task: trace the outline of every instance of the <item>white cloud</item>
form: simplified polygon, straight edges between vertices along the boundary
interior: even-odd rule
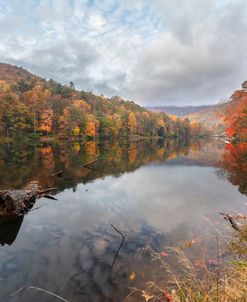
[[[89,17],[89,23],[91,26],[91,27],[99,30],[104,26],[106,26],[106,22],[103,17],[99,14],[91,13]]]

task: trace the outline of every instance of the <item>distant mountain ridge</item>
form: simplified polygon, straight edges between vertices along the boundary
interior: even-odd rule
[[[213,109],[217,107],[217,105],[201,105],[199,106],[161,106],[147,107],[147,109],[156,112],[162,112],[166,113],[170,115],[175,115],[179,117],[184,117],[190,114],[196,113],[203,110]]]
[[[164,112],[170,115],[175,115],[182,118],[187,117],[192,122],[200,124],[205,131],[215,135],[221,135],[225,132],[225,127],[223,117],[224,116],[225,104],[219,104],[215,105],[211,105],[191,106],[165,106],[149,107],[149,110],[156,112]]]

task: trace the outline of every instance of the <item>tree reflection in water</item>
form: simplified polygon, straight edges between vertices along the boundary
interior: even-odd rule
[[[154,141],[124,142],[120,143],[117,141],[102,143],[97,143],[94,141],[90,141],[83,143],[78,142],[58,143],[30,142],[25,145],[14,142],[9,145],[5,144],[0,145],[0,152],[1,156],[0,165],[0,169],[1,189],[14,188],[19,188],[27,184],[29,181],[36,180],[44,187],[54,187],[58,188],[58,192],[68,188],[73,188],[75,192],[78,183],[87,183],[97,178],[101,178],[111,174],[117,177],[123,173],[133,171],[143,165],[155,161],[161,161],[173,156],[175,151],[176,155],[188,152],[188,142],[174,141],[153,140]],[[19,230],[23,221],[23,216],[15,220],[1,224],[0,237],[0,245],[12,244],[17,236]],[[93,165],[93,170],[82,166],[100,157]],[[62,178],[54,177],[53,173],[60,170],[64,172]]]
[[[237,186],[240,193],[247,195],[247,142],[241,142],[243,143],[226,144],[224,152],[222,159],[219,164],[220,170],[218,171],[219,175],[226,177],[234,186]]]

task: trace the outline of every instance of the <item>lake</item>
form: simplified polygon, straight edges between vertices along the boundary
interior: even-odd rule
[[[218,212],[233,213],[246,212],[247,157],[246,146],[234,146],[225,144],[222,140],[200,140],[189,143],[171,141],[143,140],[136,142],[52,142],[2,143],[0,147],[0,189],[21,188],[32,180],[38,180],[43,188],[56,187],[55,196],[57,200],[42,198],[38,200],[28,214],[16,220],[0,225],[0,301],[20,302],[43,301],[53,301],[57,299],[45,293],[24,289],[14,295],[10,295],[23,287],[36,286],[56,294],[70,301],[122,301],[130,292],[131,287],[143,288],[148,281],[165,282],[164,274],[146,253],[141,253],[140,249],[150,246],[157,252],[168,252],[167,261],[174,261],[168,251],[168,246],[180,246],[193,239],[197,243],[193,249],[193,262],[200,263],[202,246],[208,261],[216,258],[216,236],[226,235],[231,232],[230,228]],[[116,253],[122,241],[121,235],[110,225],[113,224],[126,238],[117,256]],[[64,171],[63,177],[52,176],[53,172]],[[133,295],[125,301],[137,301]],[[87,168],[82,166],[98,159]]]

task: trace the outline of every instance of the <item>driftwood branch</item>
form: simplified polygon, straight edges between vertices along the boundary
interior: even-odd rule
[[[111,267],[113,267],[117,258],[121,248],[122,248],[125,238],[122,232],[117,229],[112,223],[111,226],[115,231],[121,235],[122,239],[121,243],[116,252],[112,263]]]

